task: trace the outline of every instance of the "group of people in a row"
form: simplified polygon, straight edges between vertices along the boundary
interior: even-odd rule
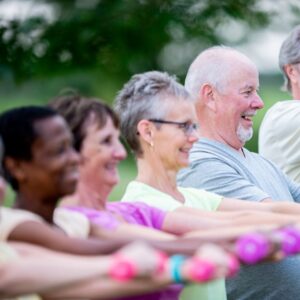
[[[188,70],[184,87],[168,74],[156,71],[134,75],[117,95],[114,110],[97,99],[88,98],[73,94],[57,97],[44,107],[30,106],[12,109],[0,114],[0,134],[3,144],[2,173],[15,192],[14,208],[1,207],[0,222],[0,256],[0,295],[4,297],[32,293],[38,294],[45,299],[151,299],[164,300],[171,299],[202,300],[245,299],[297,299],[300,289],[297,277],[300,273],[300,260],[297,256],[285,258],[276,246],[267,258],[281,261],[241,267],[240,272],[225,284],[224,279],[236,271],[238,263],[234,256],[236,239],[250,232],[269,232],[290,224],[298,225],[300,212],[300,186],[290,179],[274,164],[259,155],[246,150],[243,145],[253,136],[252,118],[263,103],[257,92],[259,84],[257,68],[246,56],[231,48],[218,46],[210,48],[200,53]],[[108,202],[108,196],[119,180],[117,166],[127,156],[120,139],[121,133],[136,157],[137,177],[127,187],[121,201]],[[144,244],[130,243],[139,240]]]

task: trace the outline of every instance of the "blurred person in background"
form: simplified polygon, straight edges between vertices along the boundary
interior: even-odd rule
[[[300,111],[300,38],[300,25],[297,25],[290,33],[281,46],[279,56],[279,65],[284,77],[284,89],[291,93],[293,100],[276,102],[266,113],[260,127],[259,136],[259,153],[263,156],[275,163],[293,180],[300,185],[300,154],[299,150],[300,146],[300,123],[299,119]]]

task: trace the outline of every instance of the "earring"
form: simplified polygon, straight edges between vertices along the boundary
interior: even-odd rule
[[[150,143],[150,147],[153,148],[154,144],[152,140]]]

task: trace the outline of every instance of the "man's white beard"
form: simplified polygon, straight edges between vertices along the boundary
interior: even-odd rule
[[[240,142],[244,144],[252,138],[253,134],[253,128],[251,127],[247,129],[246,129],[240,124],[239,124],[236,132],[239,140],[240,140]]]

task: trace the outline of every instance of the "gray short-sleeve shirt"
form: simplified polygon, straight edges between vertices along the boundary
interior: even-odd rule
[[[204,139],[200,139],[194,146],[191,152],[189,168],[182,170],[178,177],[178,181],[181,186],[205,189],[223,196],[253,201],[260,201],[266,198],[271,198],[275,201],[300,201],[300,187],[292,181],[277,167],[272,163],[261,156],[243,148],[244,156],[230,147],[221,143]],[[300,299],[300,257],[292,257],[277,263],[266,263],[255,266],[243,267],[236,277],[227,281],[226,285],[228,300],[282,300],[291,300]]]

